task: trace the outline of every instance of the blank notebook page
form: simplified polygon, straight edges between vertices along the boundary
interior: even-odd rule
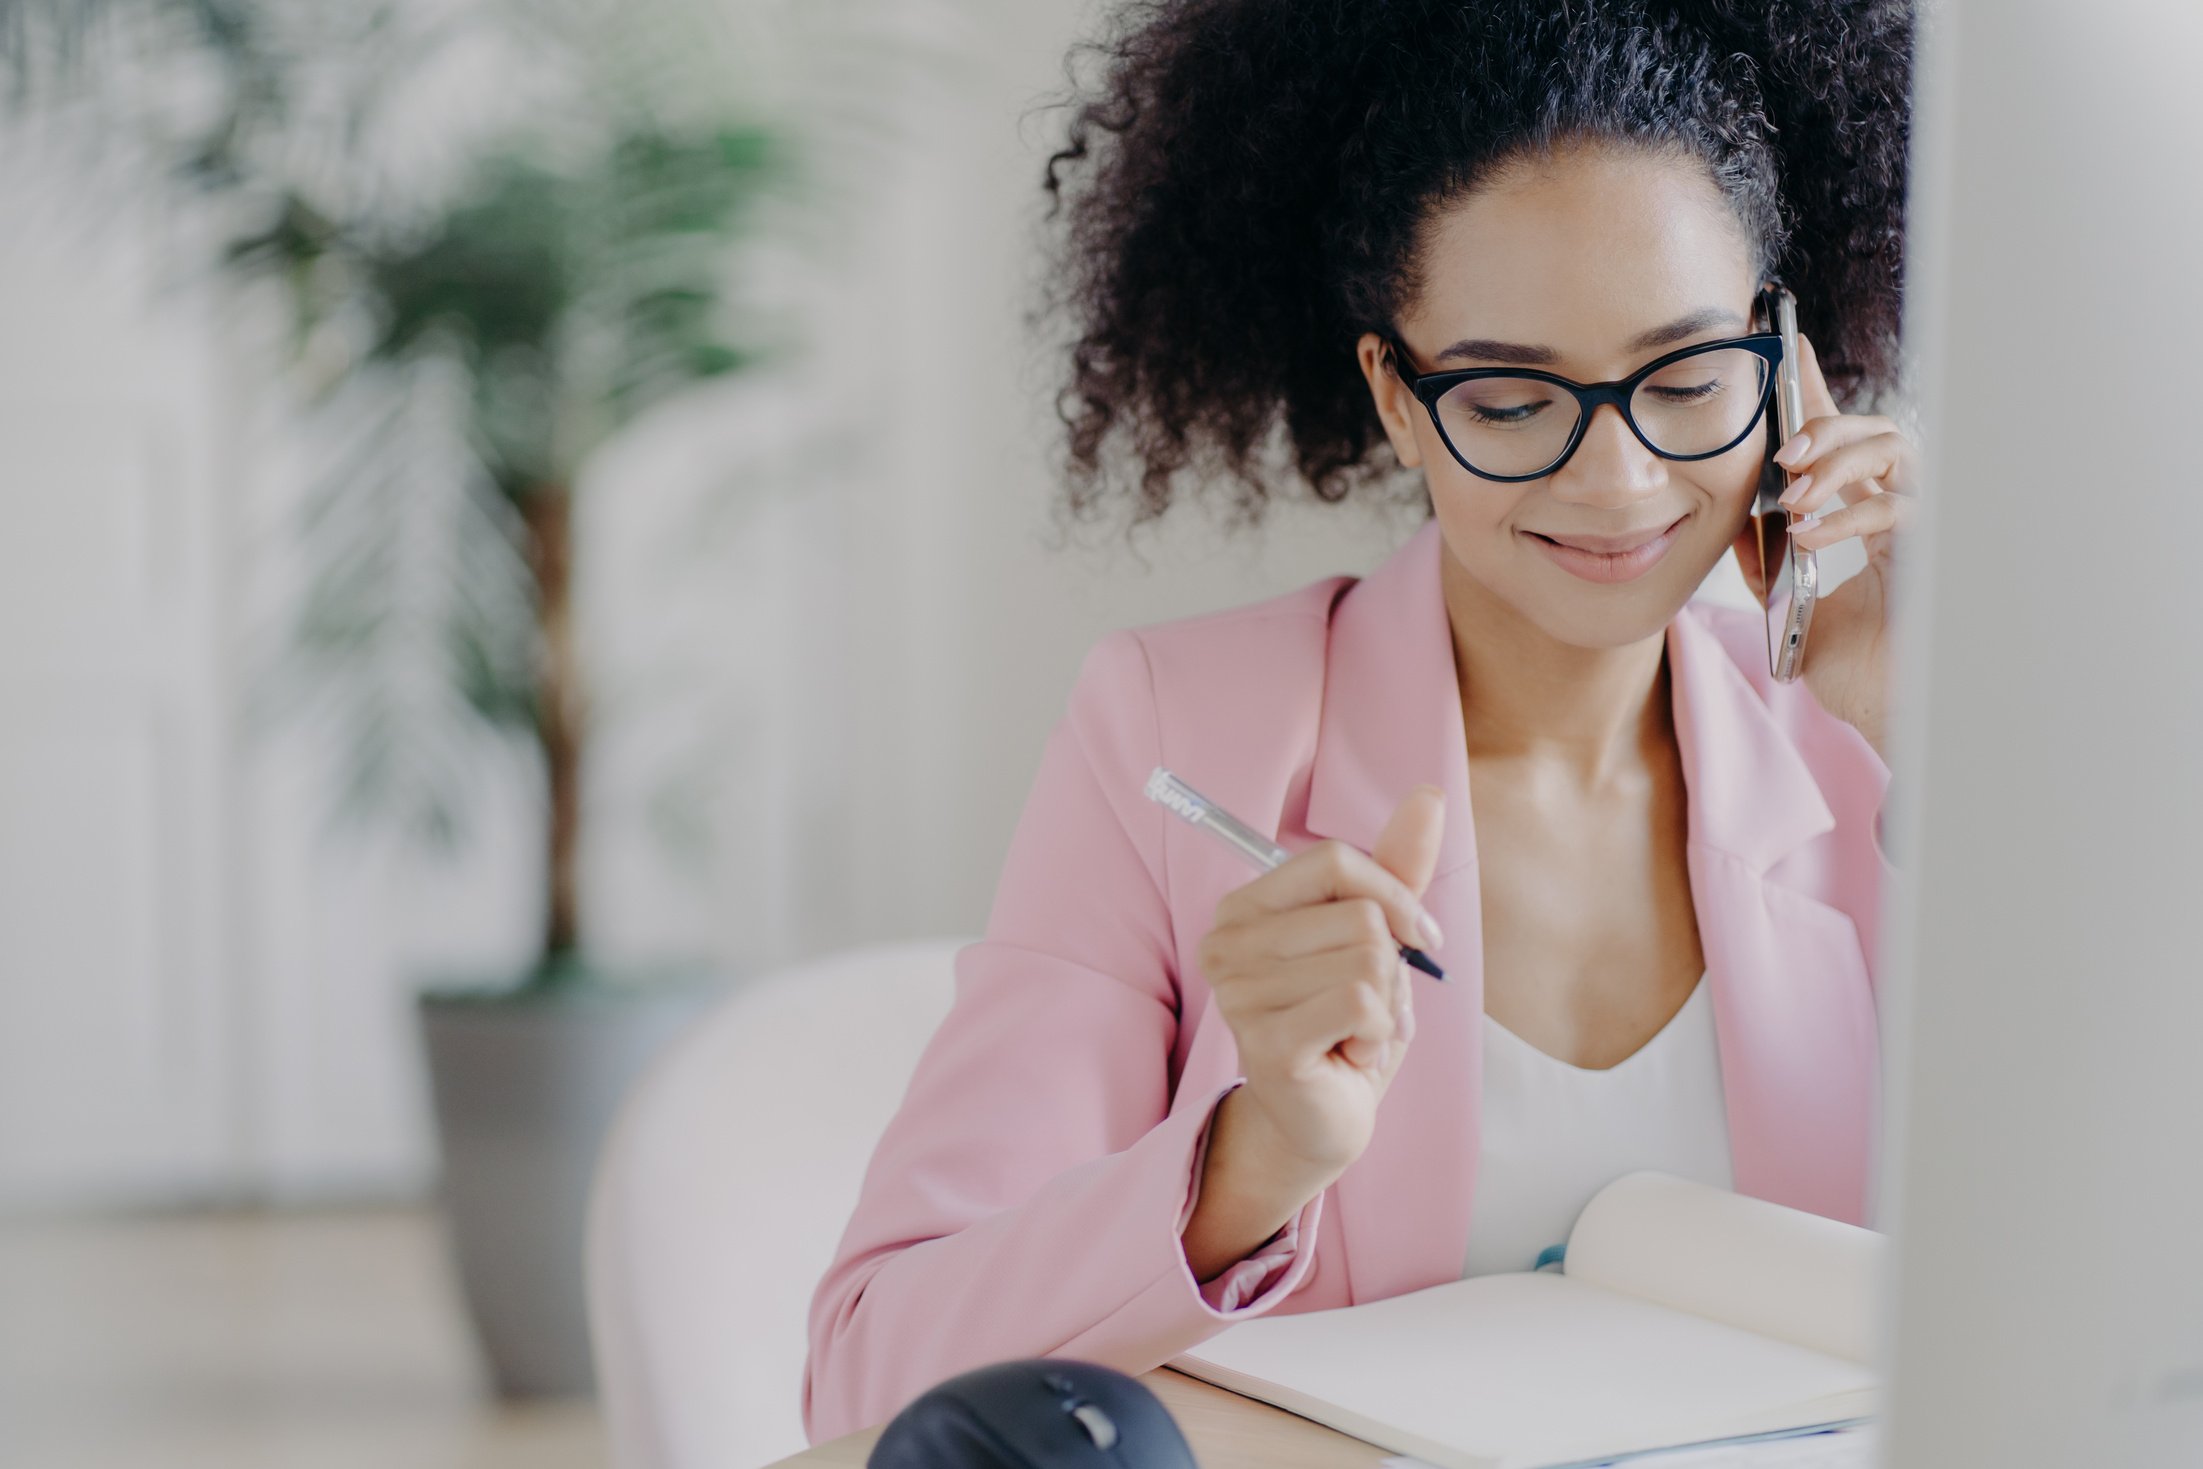
[[[1870,1412],[1875,1377],[1866,1366],[1545,1272],[1475,1276],[1339,1311],[1308,1312],[1244,1323],[1177,1359],[1191,1374],[1242,1378],[1262,1398],[1360,1437],[1443,1463],[1507,1466],[1552,1463],[1659,1440],[1670,1444]]]

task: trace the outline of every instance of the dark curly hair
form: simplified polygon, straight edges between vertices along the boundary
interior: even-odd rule
[[[1386,328],[1415,293],[1418,231],[1435,206],[1462,199],[1506,168],[1574,139],[1623,141],[1701,159],[1758,249],[1757,268],[1789,283],[1839,406],[1860,413],[1897,390],[1914,22],[1910,0],[1133,0],[1119,11],[1115,34],[1071,51],[1068,137],[1045,168],[1056,255],[1034,320],[1069,322],[1068,375],[1055,399],[1068,439],[1066,508],[1084,517],[1107,497],[1112,451],[1122,441],[1137,464],[1135,526],[1163,514],[1180,479],[1236,487],[1240,517],[1256,521],[1273,491],[1302,484],[1327,503],[1399,477],[1354,354],[1361,332]],[[1103,76],[1082,87],[1080,63],[1097,61]]]

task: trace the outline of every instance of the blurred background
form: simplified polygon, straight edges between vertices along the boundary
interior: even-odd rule
[[[1041,168],[1061,131],[1066,52],[1101,12],[1070,0],[365,0],[17,0],[0,13],[0,1461],[28,1465],[602,1463],[605,1445],[579,1316],[580,1196],[615,1105],[640,1067],[716,1002],[756,977],[857,946],[978,934],[1042,745],[1087,648],[1104,631],[1239,603],[1372,566],[1414,527],[1413,516],[1287,504],[1253,535],[1185,505],[1130,549],[1112,527],[1058,534],[1051,343],[1027,321],[1045,270]],[[1726,560],[1705,594],[1750,605]]]

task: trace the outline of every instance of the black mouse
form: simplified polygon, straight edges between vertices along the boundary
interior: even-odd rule
[[[946,1379],[906,1405],[885,1425],[866,1462],[869,1469],[1166,1469],[1198,1469],[1197,1461],[1174,1419],[1153,1392],[1136,1378],[1097,1363],[1055,1358],[1025,1358],[995,1363]]]

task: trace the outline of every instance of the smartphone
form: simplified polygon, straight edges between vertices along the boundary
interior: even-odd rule
[[[1756,309],[1761,321],[1757,329],[1777,331],[1782,341],[1774,388],[1774,412],[1769,415],[1767,454],[1752,510],[1761,586],[1765,589],[1765,612],[1771,673],[1778,681],[1794,681],[1800,674],[1819,583],[1815,552],[1795,546],[1790,533],[1792,517],[1778,502],[1793,477],[1771,455],[1803,426],[1804,416],[1795,298],[1787,288],[1775,282],[1760,291]]]

